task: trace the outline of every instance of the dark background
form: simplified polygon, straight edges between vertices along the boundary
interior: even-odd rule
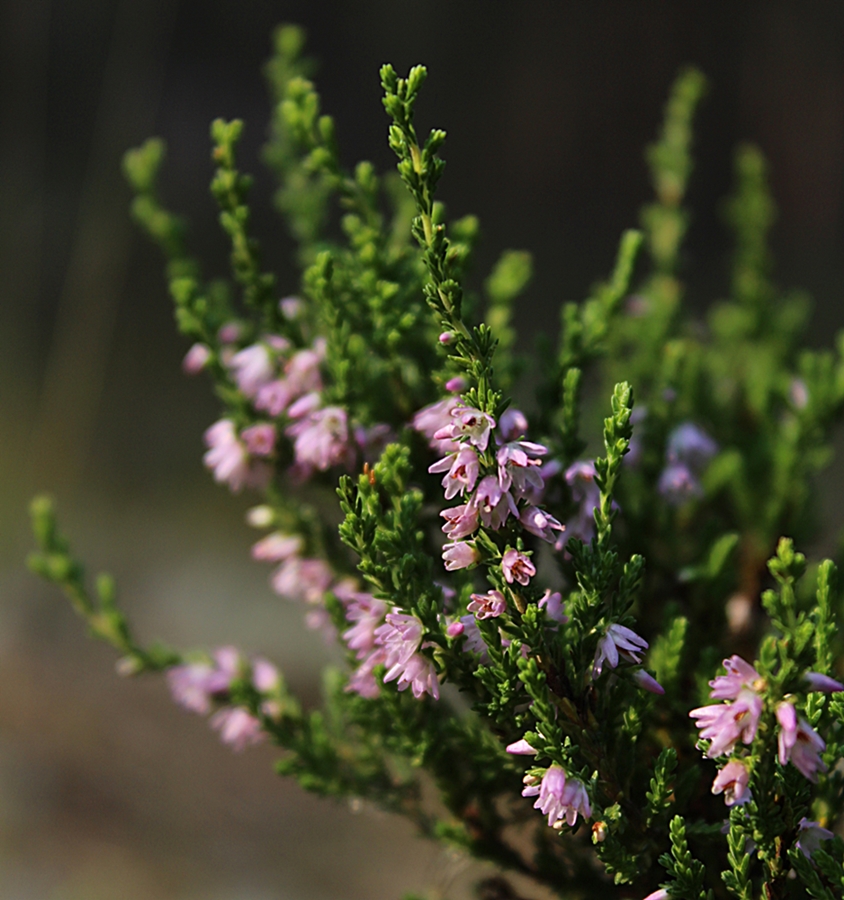
[[[159,259],[130,223],[119,161],[124,150],[157,133],[170,145],[163,185],[168,204],[191,217],[193,245],[213,274],[225,272],[227,253],[210,196],[209,123],[216,116],[245,118],[241,168],[255,172],[254,223],[285,294],[297,289],[291,246],[267,199],[271,186],[258,161],[269,109],[261,74],[273,24],[290,20],[307,26],[326,112],[334,115],[346,164],[369,157],[382,169],[391,167],[377,69],[388,60],[401,72],[422,61],[430,74],[418,107],[418,125],[448,130],[441,194],[453,215],[477,213],[483,229],[477,280],[506,246],[533,250],[537,275],[518,313],[526,349],[537,331],[556,331],[559,302],[580,297],[610,267],[620,231],[637,223],[639,206],[651,196],[642,151],[655,133],[669,85],[681,65],[695,63],[709,76],[710,88],[697,120],[696,165],[689,197],[694,216],[685,254],[689,304],[701,310],[726,289],[728,244],[720,223],[720,200],[729,188],[733,146],[754,140],[767,154],[780,215],[773,237],[781,284],[806,287],[818,301],[810,341],[825,344],[842,324],[844,125],[844,5],[839,2],[502,2],[495,0],[332,2],[223,2],[219,0],[3,0],[0,17],[0,896],[14,898],[146,898],[395,897],[405,887],[444,889],[452,877],[468,879],[460,863],[415,840],[401,822],[316,801],[273,777],[269,750],[234,758],[198,721],[171,707],[162,683],[118,681],[109,650],[92,646],[59,598],[24,573],[26,501],[35,490],[51,489],[82,555],[115,573],[142,636],[211,647],[232,638],[249,650],[273,653],[305,696],[313,698],[319,665],[331,652],[299,625],[299,612],[270,595],[264,572],[248,562],[249,533],[239,517],[249,503],[214,487],[200,466],[201,435],[217,411],[204,383],[180,375],[184,341],[175,333]]]

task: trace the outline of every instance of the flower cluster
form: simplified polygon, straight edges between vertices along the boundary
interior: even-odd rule
[[[546,769],[540,781],[533,775],[527,775],[525,779],[526,785],[521,795],[525,797],[537,797],[534,807],[547,816],[549,826],[557,830],[561,829],[566,822],[569,826],[574,826],[579,815],[586,819],[591,817],[591,806],[586,789],[582,782],[567,775],[562,767],[555,764]]]
[[[697,708],[689,713],[700,730],[700,738],[710,742],[706,752],[706,757],[715,758],[733,753],[738,742],[749,745],[753,742],[766,704],[767,685],[754,666],[735,655],[722,661],[727,674],[710,681],[711,699],[729,701]],[[825,743],[804,718],[798,716],[795,707],[796,697],[789,696],[774,703],[774,714],[777,725],[778,759],[781,766],[790,763],[810,781],[817,782],[817,773],[827,768],[820,755],[825,749]],[[727,805],[746,802],[750,795],[748,787],[750,774],[746,762],[734,758],[722,768],[715,780],[712,790],[717,794],[724,792]],[[827,676],[810,672],[804,678],[810,690],[830,693],[844,691],[844,685]]]
[[[262,741],[266,737],[260,719],[242,707],[231,703],[231,691],[235,682],[246,681],[261,696],[260,711],[267,717],[276,718],[280,711],[278,696],[281,683],[278,671],[274,665],[265,659],[258,657],[249,662],[243,659],[235,647],[227,646],[217,649],[209,660],[178,665],[167,670],[167,680],[174,699],[181,706],[200,715],[207,715],[213,711],[209,721],[212,728],[219,732],[221,740],[238,751]]]

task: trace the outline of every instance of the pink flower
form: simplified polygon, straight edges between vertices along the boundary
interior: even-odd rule
[[[752,797],[748,787],[749,779],[749,773],[747,768],[740,760],[730,760],[718,773],[712,785],[712,793],[716,795],[723,793],[726,806],[743,805]]]
[[[477,562],[480,558],[480,554],[475,546],[473,542],[453,542],[444,545],[442,556],[447,571],[452,571],[466,568]]]
[[[191,346],[183,360],[182,367],[184,372],[189,375],[194,375],[201,371],[207,364],[211,356],[211,352],[207,345],[201,343],[197,343]]]
[[[219,341],[224,344],[231,344],[237,342],[240,338],[243,330],[241,324],[235,321],[231,321],[221,326],[218,332]]]
[[[526,740],[522,739],[508,745],[504,750],[508,753],[516,755],[536,755],[537,752]]]
[[[460,394],[467,388],[467,382],[465,378],[461,376],[457,376],[448,380],[445,384],[445,388],[449,393]]]
[[[335,406],[325,408],[312,413],[302,420],[285,429],[288,436],[295,438],[294,450],[297,463],[306,470],[312,468],[323,472],[334,466],[348,461],[349,449],[349,440],[346,410]]]
[[[460,620],[456,620],[449,623],[446,629],[447,636],[454,639],[463,635],[465,628],[464,624]]]
[[[817,770],[826,772],[827,766],[820,757],[820,753],[826,748],[825,742],[803,718],[798,719],[793,704],[783,700],[776,708],[776,717],[780,727],[778,735],[778,756],[780,764],[784,767],[789,760],[808,780],[817,782]]]
[[[256,560],[275,562],[280,562],[300,552],[303,542],[301,537],[297,536],[286,535],[280,532],[273,532],[254,544],[252,548],[252,557]]]
[[[522,797],[538,796],[533,808],[540,809],[543,814],[548,816],[548,825],[559,829],[565,821],[572,827],[576,822],[579,813],[585,818],[591,817],[591,806],[584,786],[579,780],[567,777],[563,768],[555,764],[546,770],[539,786],[530,785],[523,790]]]
[[[301,396],[291,405],[287,411],[288,417],[293,420],[301,419],[319,410],[322,404],[322,398],[319,392],[314,391]]]
[[[442,529],[451,541],[459,540],[473,533],[478,528],[478,510],[471,502],[469,503],[444,510],[439,514],[447,520]]]
[[[484,664],[488,663],[489,659],[487,646],[478,626],[476,618],[472,615],[461,616],[459,621],[463,628],[464,643],[463,646],[463,652],[475,653],[479,654],[481,663]]]
[[[663,888],[660,888],[647,896],[642,900],[669,900],[669,894],[667,890]]]
[[[234,355],[229,364],[234,379],[240,391],[248,398],[253,398],[261,387],[274,377],[275,361],[268,344],[258,342],[245,348]]]
[[[451,396],[425,407],[415,414],[412,421],[412,427],[427,438],[432,449],[441,454],[445,454],[459,450],[459,445],[451,439],[435,439],[434,435],[444,427],[451,423],[451,413],[459,404],[459,397]]]
[[[355,651],[357,659],[363,660],[376,647],[375,637],[376,630],[383,621],[387,611],[387,604],[383,601],[377,599],[366,593],[355,593],[347,603],[345,613],[346,619],[355,624],[341,635],[351,651]]]
[[[467,437],[469,442],[483,452],[487,449],[491,429],[495,427],[495,420],[489,415],[471,407],[458,406],[450,410],[452,421],[436,431],[432,437],[436,440],[456,440],[461,437]]]
[[[477,479],[479,468],[479,460],[475,450],[467,446],[462,446],[457,453],[449,455],[437,461],[428,468],[429,473],[447,472],[442,481],[445,492],[445,499],[450,500],[457,494],[462,494],[473,489]]]
[[[541,460],[537,458],[547,454],[547,448],[542,445],[525,441],[510,442],[497,451],[498,474],[499,484],[503,490],[511,490],[517,499],[524,497],[539,499],[544,489],[544,483],[541,473]]]
[[[617,667],[620,657],[624,657],[630,662],[638,664],[642,661],[639,654],[648,648],[648,643],[629,628],[614,623],[609,626],[604,635],[599,641],[596,650],[592,676],[594,680],[601,675],[604,661],[607,661],[612,669]]]
[[[666,456],[669,463],[682,463],[699,472],[718,451],[718,445],[703,429],[691,422],[685,422],[676,427],[669,435],[666,452]]]
[[[723,665],[727,672],[727,675],[718,676],[708,684],[713,688],[709,696],[714,699],[736,699],[744,688],[749,688],[757,691],[762,685],[761,677],[755,668],[736,654],[728,659],[723,660]]]
[[[471,599],[467,607],[468,612],[474,613],[476,618],[480,620],[490,618],[498,617],[506,611],[507,603],[503,594],[497,590],[492,590],[485,594],[472,594]]]
[[[692,710],[688,715],[697,720],[696,725],[700,730],[700,739],[712,741],[706,754],[710,759],[732,751],[739,738],[746,744],[750,744],[755,736],[763,705],[762,698],[754,691],[748,688],[742,688],[734,703],[716,704]]]
[[[556,540],[555,531],[562,532],[566,527],[550,514],[534,506],[526,506],[519,515],[519,520],[526,530],[552,544]]]
[[[208,663],[191,663],[173,667],[167,671],[167,679],[174,701],[190,711],[203,715],[210,711],[212,697],[226,693],[231,682],[231,676]]]
[[[397,688],[401,691],[410,686],[415,698],[420,698],[423,693],[429,693],[435,700],[439,698],[438,682],[432,662],[418,651],[421,645],[423,630],[422,623],[413,616],[396,611],[387,613],[385,623],[377,628],[375,633],[376,645],[385,651],[383,663],[388,669],[384,677],[385,683],[397,679]]]
[[[229,419],[222,419],[206,430],[204,437],[208,449],[203,458],[204,464],[212,470],[215,481],[227,484],[233,492],[238,493],[243,487],[264,488],[272,476],[272,468],[265,463],[251,461],[243,443],[238,439],[233,421]]]
[[[475,493],[470,502],[476,509],[484,526],[493,530],[499,530],[510,515],[519,516],[518,510],[512,496],[508,491],[502,490],[495,476],[489,475],[482,479]]]
[[[502,569],[505,580],[510,585],[515,581],[523,585],[527,585],[532,577],[536,574],[536,569],[528,556],[514,549],[510,548],[503,554],[502,561]]]
[[[374,675],[374,669],[379,665],[383,664],[386,654],[382,648],[369,655],[351,675],[345,687],[345,692],[354,692],[367,699],[373,699],[379,695],[380,687]]]
[[[689,499],[702,497],[704,493],[703,486],[685,463],[672,463],[665,468],[660,476],[657,487],[658,492],[673,506],[679,506]]]
[[[333,580],[333,575],[327,563],[320,559],[305,559],[290,555],[271,576],[271,584],[276,593],[286,598],[311,603],[319,603]]]
[[[528,423],[524,414],[519,410],[510,406],[502,415],[499,421],[498,426],[501,436],[504,441],[514,441],[526,434],[528,427]]]
[[[259,720],[242,708],[236,707],[224,707],[216,712],[210,719],[211,727],[218,731],[223,742],[232,746],[234,750],[240,752],[248,746],[257,744],[265,739],[265,735],[261,728],[261,724]]]
[[[552,592],[551,589],[546,589],[545,593],[538,603],[540,609],[545,609],[546,615],[550,620],[562,624],[568,622],[568,618],[564,612],[564,607],[561,592]]]
[[[241,433],[241,438],[245,444],[249,454],[254,457],[269,457],[274,453],[276,438],[276,430],[274,426],[268,423],[259,423],[244,429]]]
[[[294,321],[300,317],[304,309],[304,305],[301,299],[293,296],[282,298],[279,302],[279,308],[283,316],[290,321]]]

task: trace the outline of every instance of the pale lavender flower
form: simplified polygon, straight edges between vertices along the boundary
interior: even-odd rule
[[[643,669],[638,669],[632,673],[631,678],[638,687],[657,695],[664,695],[665,690],[653,676]]]
[[[174,701],[189,711],[204,715],[210,711],[212,698],[226,692],[231,682],[231,676],[208,663],[189,663],[169,668],[166,676]]]
[[[467,388],[467,380],[462,376],[457,376],[448,380],[445,384],[445,388],[449,393],[460,394]]]
[[[640,654],[649,647],[648,643],[633,631],[625,626],[613,623],[607,629],[604,635],[599,641],[596,649],[592,675],[594,680],[602,674],[604,661],[608,662],[611,668],[616,668],[621,657],[632,663],[639,664],[641,660]]]
[[[292,403],[287,411],[288,417],[293,420],[301,419],[319,410],[322,404],[322,398],[320,392],[314,391],[301,396]]]
[[[477,511],[484,526],[493,530],[499,530],[511,514],[518,517],[519,513],[512,495],[507,491],[502,489],[496,477],[492,475],[488,475],[481,480],[474,495],[470,501]]]
[[[481,663],[485,664],[489,662],[488,648],[478,626],[476,618],[472,614],[460,617],[460,624],[462,624],[464,629],[463,633],[464,637],[463,651],[473,653],[479,654]]]
[[[550,543],[554,543],[557,538],[554,532],[564,532],[567,526],[562,525],[558,520],[549,513],[534,506],[526,506],[519,515],[519,519],[522,525],[526,530]]]
[[[524,414],[520,410],[510,407],[502,414],[498,424],[498,430],[504,442],[514,441],[517,440],[526,434],[528,429],[528,423]]]
[[[478,528],[478,510],[471,502],[441,511],[439,515],[447,520],[441,530],[446,533],[447,537],[452,541],[458,540],[473,533]]]
[[[342,636],[350,650],[355,651],[356,656],[360,661],[373,651],[375,647],[375,631],[382,623],[387,612],[387,605],[384,601],[376,599],[370,594],[356,592],[346,604],[345,617],[349,622],[354,623]]]
[[[296,396],[294,388],[287,379],[273,379],[259,388],[254,399],[254,405],[256,410],[267,413],[270,417],[278,417],[284,412]]]
[[[276,438],[276,428],[270,423],[259,423],[242,430],[241,437],[249,454],[254,457],[269,457],[274,453]]]
[[[455,542],[445,544],[443,548],[442,557],[445,563],[445,567],[447,571],[453,571],[469,567],[477,562],[480,558],[480,554],[473,542]]]
[[[183,360],[182,365],[183,371],[189,375],[194,375],[199,373],[207,364],[211,357],[211,352],[207,345],[200,343],[195,343],[188,351]]]
[[[294,449],[297,464],[306,471],[313,469],[325,471],[333,466],[349,461],[349,442],[347,414],[341,407],[334,406],[315,411],[286,429],[286,435],[295,438]]]
[[[459,450],[459,445],[451,439],[435,439],[434,435],[451,423],[451,413],[461,401],[455,396],[450,396],[421,409],[413,416],[412,427],[427,438],[432,449],[441,454],[445,454]]]
[[[280,674],[276,666],[268,660],[262,657],[256,657],[252,662],[252,684],[259,693],[268,694],[275,692],[279,689],[281,682]]]
[[[749,781],[749,772],[745,764],[738,760],[730,760],[718,773],[712,785],[712,793],[716,795],[723,793],[726,806],[742,805],[752,798],[748,785]]]
[[[540,444],[524,441],[513,441],[500,448],[496,455],[499,483],[503,490],[511,490],[516,499],[524,497],[534,500],[540,497],[544,489],[544,482],[541,472],[541,459],[537,458],[547,454],[547,448]]]
[[[479,471],[479,461],[476,451],[468,446],[461,446],[457,453],[447,455],[430,466],[427,470],[431,473],[446,472],[442,480],[445,499],[450,500],[458,493],[462,495],[467,491],[472,491],[476,483]]]
[[[549,619],[557,623],[563,624],[569,621],[564,612],[564,605],[561,593],[557,591],[553,592],[549,589],[546,589],[545,593],[538,603],[540,609],[545,609],[546,615]]]
[[[454,639],[464,634],[465,626],[459,619],[449,623],[446,629],[446,633],[448,637]]]
[[[472,594],[470,602],[467,606],[467,610],[475,615],[479,620],[501,616],[506,611],[507,603],[503,594],[497,590],[492,590],[485,594]]]
[[[819,756],[826,746],[823,740],[804,719],[797,717],[793,704],[783,700],[776,708],[776,716],[780,729],[778,736],[778,756],[780,764],[784,767],[789,760],[809,781],[816,782],[818,770],[826,772],[827,766]]]
[[[260,721],[244,709],[237,707],[224,707],[216,712],[209,721],[212,728],[218,731],[223,742],[231,746],[235,751],[240,752],[249,746],[257,744],[264,740],[266,736],[262,730]]]
[[[510,548],[503,554],[502,561],[502,569],[505,580],[510,585],[515,581],[523,585],[529,584],[530,580],[536,573],[536,569],[528,556],[514,549]]]
[[[564,473],[564,477],[569,487],[573,501],[579,506],[575,515],[565,523],[566,532],[559,544],[564,545],[572,538],[576,538],[588,544],[595,535],[594,511],[600,505],[600,490],[595,481],[596,472],[593,461],[578,461],[569,466]]]
[[[300,317],[304,309],[304,304],[300,298],[294,296],[290,296],[281,299],[279,302],[279,309],[283,316],[289,321],[294,321]]]
[[[331,583],[333,575],[326,562],[320,559],[303,559],[297,556],[289,556],[271,576],[271,584],[276,593],[289,599],[315,603],[320,601]]]
[[[251,552],[253,559],[262,561],[275,562],[281,562],[292,556],[296,555],[301,551],[303,543],[301,536],[286,535],[280,532],[273,532],[254,544]]]
[[[670,896],[667,889],[661,888],[648,895],[642,900],[669,900]]]
[[[817,672],[809,672],[804,675],[804,679],[808,684],[810,690],[816,692],[832,693],[844,691],[844,685],[828,676]]]
[[[204,464],[212,470],[215,481],[227,484],[235,494],[245,487],[260,488],[266,487],[272,475],[272,468],[265,463],[251,460],[245,446],[238,438],[233,420],[222,419],[205,431],[204,438],[209,449],[203,457]]]
[[[536,755],[537,750],[532,747],[524,738],[508,745],[505,749],[505,752],[516,755]]]
[[[658,491],[671,505],[676,506],[680,505],[688,500],[702,497],[704,493],[701,483],[686,464],[678,462],[669,464],[661,473],[657,486]]]
[[[666,452],[666,458],[669,464],[678,463],[683,463],[696,471],[700,471],[718,451],[718,445],[705,431],[695,424],[690,422],[686,422],[677,426],[668,437]]]
[[[832,831],[822,827],[818,822],[811,821],[803,817],[799,824],[798,838],[796,844],[797,847],[805,856],[810,857],[815,851],[819,849],[822,841],[833,839],[835,835]]]
[[[539,796],[533,807],[539,809],[548,817],[548,825],[559,829],[565,821],[572,827],[576,822],[579,813],[585,818],[591,817],[591,808],[585,787],[578,779],[568,778],[563,768],[555,764],[548,768],[542,778],[540,785],[529,785],[522,791],[522,797]]]
[[[386,654],[382,648],[370,654],[350,676],[344,690],[348,692],[354,692],[367,699],[373,699],[379,695],[380,687],[374,675],[374,669],[385,662]]]
[[[491,431],[496,424],[492,416],[472,407],[457,406],[451,409],[450,414],[452,421],[440,428],[432,437],[436,440],[450,440],[455,441],[461,437],[466,437],[470,443],[483,452],[487,448]]]

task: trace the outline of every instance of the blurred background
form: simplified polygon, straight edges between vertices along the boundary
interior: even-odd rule
[[[288,20],[307,26],[326,112],[334,114],[346,164],[365,158],[390,168],[377,68],[388,60],[400,71],[423,61],[430,75],[418,107],[420,127],[448,130],[441,194],[453,215],[477,213],[484,228],[476,275],[479,283],[502,248],[534,251],[536,277],[519,313],[525,350],[538,330],[556,331],[559,302],[579,298],[610,268],[620,230],[636,224],[639,206],[650,198],[642,150],[655,134],[670,83],[682,64],[697,64],[711,82],[697,121],[697,163],[689,198],[694,216],[687,245],[688,302],[700,310],[726,290],[728,245],[720,220],[720,199],[729,190],[732,147],[753,140],[767,153],[780,216],[773,238],[780,284],[805,287],[817,299],[811,342],[824,345],[844,323],[844,6],[839,2],[692,2],[440,0],[348,2],[266,0],[0,0],[0,840],[0,897],[63,900],[264,900],[268,898],[397,898],[403,890],[433,890],[464,898],[479,871],[415,838],[408,825],[373,811],[318,801],[273,776],[267,747],[236,757],[209,732],[205,723],[174,708],[161,681],[118,679],[111,651],[90,642],[62,598],[26,573],[28,498],[39,489],[54,493],[64,525],[93,571],[111,570],[140,636],[194,647],[231,641],[276,658],[307,702],[316,702],[319,669],[333,651],[300,624],[300,611],[275,597],[247,552],[253,537],[242,520],[249,498],[233,498],[213,484],[201,467],[202,432],[216,417],[216,404],[203,381],[181,376],[184,341],[175,333],[159,257],[132,227],[119,163],[124,150],[154,133],[168,140],[169,154],[162,184],[169,207],[190,216],[193,247],[213,274],[224,274],[228,252],[210,195],[209,122],[218,116],[246,119],[240,166],[255,173],[254,224],[285,294],[298,289],[290,244],[268,201],[271,183],[258,162],[269,110],[261,74],[273,25]],[[826,490],[827,512],[834,515],[837,493]]]

